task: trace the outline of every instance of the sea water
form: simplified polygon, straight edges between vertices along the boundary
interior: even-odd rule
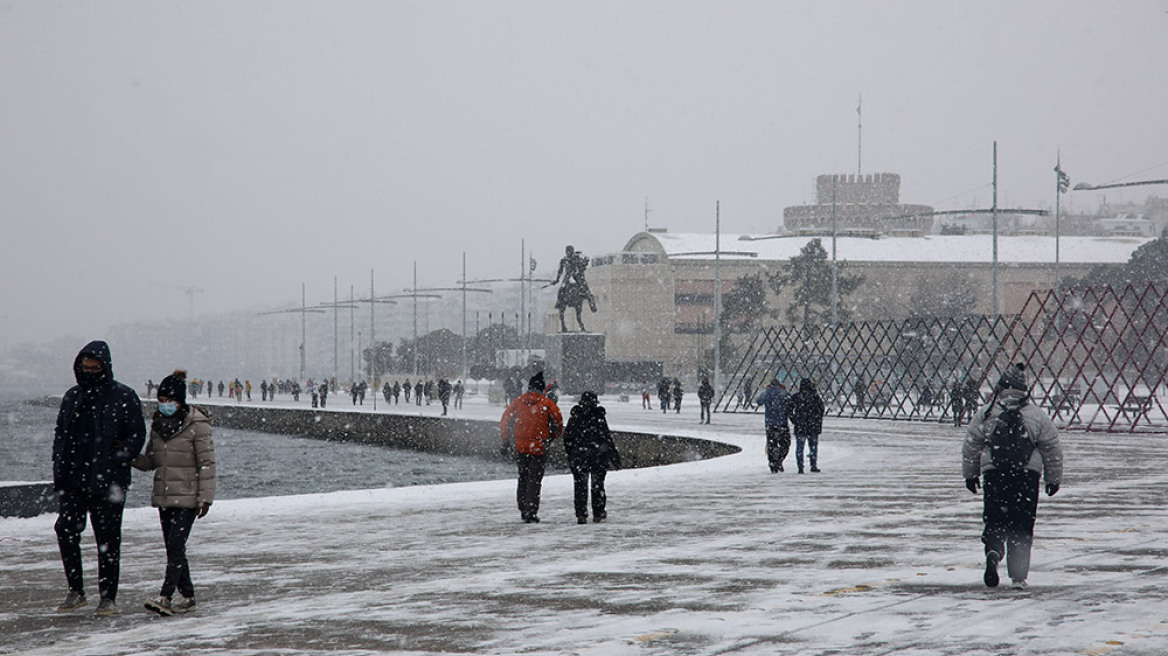
[[[514,478],[514,464],[465,456],[455,456],[224,428],[213,428],[217,473],[216,499],[226,499],[328,492],[342,490],[376,488]],[[26,402],[33,397],[9,391],[0,396],[0,481],[52,481],[52,445],[57,408],[51,405],[34,405]],[[129,507],[149,506],[153,473],[135,471],[127,503]]]

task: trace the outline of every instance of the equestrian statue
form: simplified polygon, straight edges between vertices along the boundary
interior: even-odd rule
[[[566,326],[564,318],[564,312],[567,307],[574,307],[577,321],[581,332],[586,332],[582,319],[582,304],[586,299],[592,312],[597,312],[595,300],[585,279],[585,272],[590,260],[581,253],[575,251],[574,246],[568,245],[565,249],[565,256],[561,259],[556,277],[550,285],[554,285],[562,282],[558,292],[555,306],[558,311],[561,327],[561,332],[568,332]]]

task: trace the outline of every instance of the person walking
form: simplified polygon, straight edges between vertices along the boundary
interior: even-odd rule
[[[563,419],[559,408],[544,395],[545,384],[543,375],[541,371],[529,379],[528,391],[511,402],[505,410],[499,424],[502,442],[501,451],[505,456],[514,447],[518,472],[517,491],[517,504],[524,523],[539,523],[538,514],[543,474],[545,469],[547,443],[559,436],[563,430]]]
[[[74,361],[73,368],[77,384],[66,392],[59,408],[52,450],[54,488],[59,498],[58,518],[54,526],[68,587],[66,599],[56,608],[59,613],[71,612],[86,605],[80,540],[88,518],[92,521],[98,556],[98,586],[100,598],[95,615],[108,616],[117,612],[116,600],[120,575],[121,526],[127,492],[131,482],[130,462],[141,452],[146,439],[145,422],[139,397],[133,389],[113,379],[111,351],[105,341],[93,341],[80,350]]]
[[[764,417],[766,436],[766,450],[769,467],[772,473],[778,473],[784,471],[783,462],[789,451],[791,438],[788,423],[788,416],[791,399],[791,395],[777,379],[772,379],[766,389],[759,395],[753,404],[765,407]]]
[[[652,410],[652,405],[649,385],[647,381],[643,381],[641,388],[642,409],[648,410]]]
[[[320,408],[325,408],[327,403],[327,399],[329,392],[329,386],[327,382],[325,382],[320,384],[319,389],[320,404]]]
[[[588,503],[590,492],[593,521],[599,523],[607,519],[605,481],[607,471],[620,468],[620,458],[607,423],[605,408],[599,405],[597,394],[593,391],[583,391],[577,405],[572,408],[568,422],[563,434],[564,444],[573,478],[574,506],[578,524],[586,524],[588,520]]]
[[[454,399],[454,409],[462,409],[463,399],[465,391],[465,387],[462,380],[460,379],[456,381],[453,387]]]
[[[700,406],[700,416],[699,423],[709,424],[711,417],[711,405],[714,395],[714,389],[710,383],[708,378],[703,378],[698,390],[698,395]]]
[[[448,380],[443,377],[438,380],[437,385],[437,392],[440,403],[442,407],[442,415],[446,416],[448,412],[448,407],[451,399],[452,387]]]
[[[824,404],[815,387],[814,382],[807,378],[803,378],[800,383],[800,389],[790,400],[790,418],[794,431],[796,446],[795,451],[798,473],[804,473],[804,443],[808,448],[808,462],[811,472],[816,473],[821,472],[817,465],[819,436],[822,430],[822,421],[825,411]]]
[[[1060,490],[1063,465],[1063,455],[1057,430],[1049,416],[1036,404],[1030,402],[1029,389],[1023,364],[1008,366],[996,385],[989,403],[977,413],[968,428],[962,449],[962,466],[966,487],[974,494],[978,493],[979,475],[983,494],[983,516],[984,528],[981,539],[984,545],[986,564],[983,580],[987,587],[996,587],[999,583],[998,565],[1005,556],[1009,576],[1015,589],[1025,589],[1027,582],[1041,477],[1045,479],[1045,493],[1051,497]]]
[[[158,408],[153,417],[149,439],[145,452],[133,459],[133,466],[141,471],[154,471],[151,505],[158,508],[167,560],[160,596],[144,603],[147,609],[165,616],[193,611],[197,606],[186,553],[186,544],[196,519],[206,516],[214,500],[216,466],[210,419],[206,412],[187,404],[182,384],[187,373],[178,369],[159,383]],[[171,601],[176,590],[182,596],[179,600]]]
[[[425,388],[425,386],[421,380],[416,382],[414,390],[416,405],[421,406],[423,401],[423,395]],[[427,401],[428,404],[428,398]]]
[[[668,408],[671,396],[670,381],[667,377],[662,377],[657,384],[657,393],[661,409],[663,413],[667,413]]]
[[[949,392],[950,397],[949,399],[955,427],[961,427],[965,409],[965,390],[960,381],[955,380]]]
[[[684,392],[683,388],[679,379],[675,377],[672,382],[671,389],[675,413],[679,414],[681,408]]]

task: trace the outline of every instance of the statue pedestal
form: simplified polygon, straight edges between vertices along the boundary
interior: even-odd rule
[[[600,333],[574,332],[576,333],[553,333],[545,336],[545,357],[553,376],[558,381],[561,392],[574,395],[590,390],[600,394],[604,393],[605,335]]]

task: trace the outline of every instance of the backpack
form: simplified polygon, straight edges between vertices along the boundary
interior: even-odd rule
[[[988,441],[991,451],[991,459],[994,467],[1001,470],[1022,471],[1028,464],[1034,449],[1034,443],[1030,438],[1023,421],[1022,410],[1026,403],[1015,407],[1003,407],[1003,411],[997,416],[995,425]]]

